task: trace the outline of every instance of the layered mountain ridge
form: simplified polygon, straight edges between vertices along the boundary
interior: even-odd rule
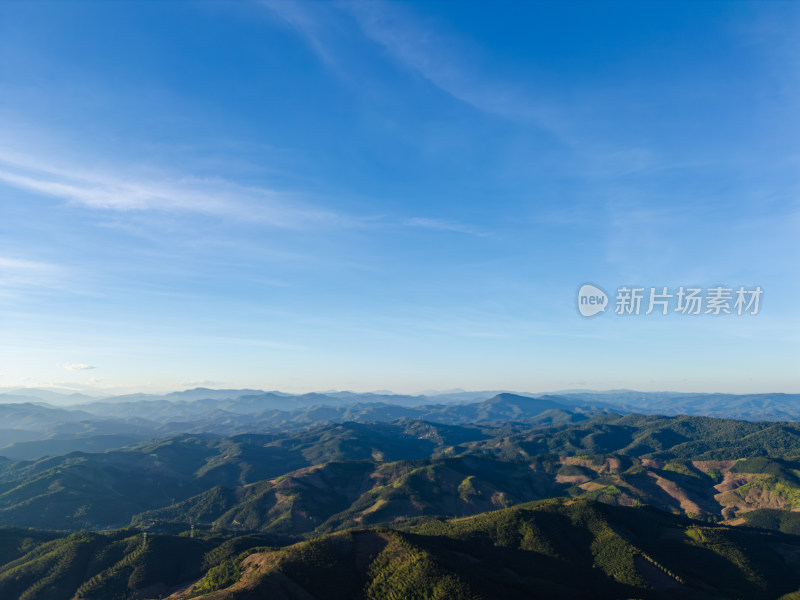
[[[797,598],[800,590],[800,423],[616,412],[595,397],[529,396],[501,393],[481,401],[403,406],[378,403],[321,404],[292,410],[263,409],[265,401],[295,402],[285,397],[189,398],[170,407],[165,399],[131,400],[128,416],[103,415],[108,405],[66,409],[25,402],[0,406],[7,428],[7,456],[0,460],[0,597],[30,600],[108,600],[295,598],[495,598],[622,598]]]

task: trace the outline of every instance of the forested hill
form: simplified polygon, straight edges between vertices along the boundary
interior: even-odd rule
[[[578,414],[541,406],[540,418],[520,415],[522,403],[505,395],[493,403],[510,418],[464,425],[402,419],[387,423],[344,422],[273,433],[173,435],[103,452],[74,452],[33,460],[0,462],[0,598],[35,600],[210,598],[235,600],[259,597],[292,598],[496,598],[498,593],[507,598],[775,598],[800,590],[800,536],[800,427],[800,423],[752,422],[703,417],[596,414],[559,422],[545,415]]]
[[[776,599],[800,588],[800,538],[771,532],[698,523],[687,518],[645,508],[620,508],[587,501],[550,500],[453,520],[428,518],[403,527],[357,528],[278,548],[267,537],[180,536],[123,530],[109,533],[50,534],[0,528],[0,597],[30,600],[108,600],[169,598],[179,600],[201,597],[216,600],[246,600],[257,598],[340,600],[422,598],[472,599],[589,598],[698,599],[727,598]]]
[[[343,423],[278,434],[250,434],[227,437],[208,435],[180,435],[101,453],[71,453],[32,461],[0,462],[0,524],[49,529],[97,529],[152,522],[183,528],[192,522],[205,527],[231,531],[265,531],[288,536],[429,514],[465,515],[554,496],[588,497],[623,505],[645,504],[713,520],[742,518],[753,509],[800,509],[800,425],[789,423],[755,423],[709,418],[600,415],[579,423],[547,427],[530,423],[460,426],[411,421],[388,423]]]

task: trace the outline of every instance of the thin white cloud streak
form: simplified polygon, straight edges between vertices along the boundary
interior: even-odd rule
[[[573,174],[579,169],[582,176],[594,178],[617,177],[664,167],[663,162],[652,149],[638,146],[620,146],[618,142],[589,136],[586,121],[580,117],[588,103],[578,106],[561,103],[534,82],[514,83],[480,73],[470,66],[463,56],[480,53],[479,49],[473,48],[465,41],[439,33],[416,18],[399,3],[392,3],[381,0],[369,1],[344,0],[335,4],[354,17],[366,37],[381,46],[399,63],[417,73],[442,91],[482,112],[519,123],[532,125],[550,136],[559,144],[573,153],[578,160],[569,167]]]
[[[63,366],[64,369],[70,371],[79,371],[95,369],[95,367],[87,364],[79,363],[65,363]]]
[[[60,287],[65,273],[62,267],[47,263],[12,257],[0,256],[0,297],[6,297],[14,294],[14,291],[33,288],[55,288]]]
[[[0,273],[18,271],[36,272],[49,271],[55,267],[49,264],[35,261],[5,257],[0,257]]]
[[[380,0],[360,1],[344,0],[333,3],[307,3],[264,0],[264,4],[305,39],[328,67],[346,79],[349,71],[346,62],[352,59],[352,53],[343,51],[341,37],[353,35],[352,31],[342,32],[342,23],[337,23],[332,6],[339,10],[339,15],[353,20],[366,40],[382,48],[395,63],[423,78],[441,91],[481,112],[519,123],[534,126],[574,154],[575,160],[570,162],[570,172],[593,178],[617,177],[666,167],[664,159],[652,149],[638,145],[628,146],[617,141],[590,135],[591,123],[581,116],[596,110],[587,94],[580,106],[557,100],[536,82],[513,82],[483,73],[471,66],[464,56],[479,56],[482,49],[466,40],[437,30],[416,16],[401,3]]]
[[[461,233],[471,235],[482,237],[488,236],[489,234],[469,225],[456,222],[448,221],[437,219],[421,217],[415,217],[405,220],[402,224],[409,227]]]
[[[347,73],[346,65],[341,65],[341,54],[338,50],[337,36],[352,35],[350,31],[342,31],[341,19],[337,22],[330,7],[338,8],[339,14],[353,20],[365,38],[383,48],[396,63],[414,72],[448,95],[481,111],[518,121],[529,122],[557,137],[567,137],[567,123],[561,110],[553,103],[536,96],[531,90],[499,80],[489,80],[474,73],[458,55],[474,52],[464,41],[449,37],[426,26],[400,4],[380,1],[358,2],[344,1],[331,4],[288,2],[265,0],[263,4],[301,35],[322,60],[331,68],[342,75]]]
[[[94,172],[54,165],[47,162],[0,152],[0,181],[16,188],[56,198],[91,209],[124,212],[156,211],[204,214],[254,222],[283,229],[344,228],[395,225],[444,231],[455,231],[475,235],[485,235],[467,224],[421,217],[405,219],[371,216],[352,216],[313,206],[300,200],[301,195],[242,185],[220,178],[199,178],[188,176],[162,177],[160,181],[152,181],[104,172]],[[44,266],[23,261],[18,264],[33,270],[41,270]],[[15,267],[6,259],[0,259],[0,272],[6,267]]]
[[[7,153],[0,153],[0,181],[16,188],[57,198],[92,209],[118,211],[151,211],[195,213],[252,221],[275,227],[295,229],[324,226],[344,226],[357,224],[357,219],[306,204],[296,194],[243,185],[220,178],[199,178],[190,176],[162,175],[154,180],[115,173],[86,171]]]
[[[315,52],[329,67],[336,68],[337,66],[334,54],[329,49],[329,45],[322,40],[330,26],[330,21],[325,24],[313,14],[307,10],[300,2],[275,0],[263,0],[262,4],[267,7],[284,22],[297,32],[303,36]],[[331,4],[319,3],[316,10],[327,9]]]
[[[380,1],[360,2],[345,1],[336,5],[355,18],[365,36],[383,47],[395,60],[416,72],[441,90],[479,110],[517,119],[531,120],[546,128],[551,128],[554,117],[546,106],[541,105],[527,94],[505,83],[497,81],[478,81],[472,73],[461,65],[461,61],[449,48],[459,44],[424,26],[410,15],[399,5]]]

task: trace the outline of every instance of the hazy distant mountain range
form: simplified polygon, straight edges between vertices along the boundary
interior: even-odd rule
[[[579,421],[598,413],[685,414],[751,420],[800,421],[800,394],[688,394],[668,392],[638,392],[625,390],[605,392],[570,391],[552,395],[451,391],[428,396],[414,396],[379,393],[328,392],[297,395],[256,390],[217,390],[198,388],[161,395],[136,394],[97,399],[82,395],[65,395],[46,390],[22,389],[0,394],[0,457],[26,459],[78,450],[101,451],[148,439],[183,433],[212,433],[226,435],[249,432],[276,432],[323,424],[345,422],[388,422],[400,419],[419,419],[435,423],[454,424],[518,421],[546,425]]]

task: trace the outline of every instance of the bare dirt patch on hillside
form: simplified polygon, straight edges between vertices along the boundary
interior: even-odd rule
[[[648,471],[648,476],[654,479],[657,486],[678,502],[680,509],[687,513],[700,514],[705,514],[709,512],[698,504],[696,500],[690,498],[686,490],[674,482],[664,478],[652,471]]]

